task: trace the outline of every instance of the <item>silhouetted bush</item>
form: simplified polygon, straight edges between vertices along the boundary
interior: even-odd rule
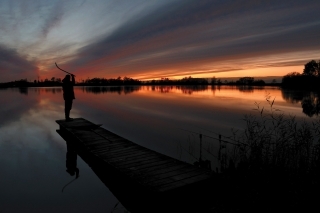
[[[309,89],[315,89],[320,88],[320,78],[316,76],[310,75],[305,75],[295,72],[285,75],[282,79],[282,86],[285,88],[290,88]]]
[[[290,88],[309,89],[319,89],[320,87],[320,61],[311,60],[311,61],[304,65],[305,67],[302,74],[295,72],[289,73],[283,77],[282,82],[282,86],[286,88]]]

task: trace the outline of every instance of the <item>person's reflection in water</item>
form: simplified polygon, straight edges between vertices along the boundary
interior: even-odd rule
[[[66,161],[67,173],[68,173],[72,176],[76,175],[75,179],[72,180],[65,185],[64,186],[62,189],[62,193],[63,192],[65,188],[79,177],[79,169],[77,167],[77,154],[74,148],[71,144],[67,142],[67,146]]]
[[[77,167],[77,154],[75,150],[70,143],[67,143],[66,163],[67,172],[72,176],[76,175],[76,180],[79,176],[79,169]]]
[[[72,108],[73,99],[75,99],[75,97],[73,87],[75,83],[75,77],[76,76],[72,75],[72,82],[70,79],[70,75],[66,75],[64,79],[62,80],[63,84],[63,97],[65,101],[65,117],[66,121],[70,121],[73,119],[71,118],[70,117],[70,111]]]

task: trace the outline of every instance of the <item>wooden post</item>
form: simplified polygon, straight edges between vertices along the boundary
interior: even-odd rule
[[[220,162],[221,158],[221,136],[219,133],[219,148],[218,159]]]
[[[221,135],[219,133],[219,149],[218,158],[220,165],[220,172],[223,171],[223,158],[221,158],[221,152],[222,146],[221,141],[222,143],[221,139]]]
[[[202,134],[199,135],[200,139],[200,153],[199,162],[203,161],[202,160]]]

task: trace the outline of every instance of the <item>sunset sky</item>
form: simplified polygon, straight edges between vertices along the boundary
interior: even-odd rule
[[[271,0],[267,1],[251,0],[108,0],[67,0],[0,0],[0,82],[4,82],[26,78],[31,81],[38,78],[64,77],[64,73],[55,68],[55,61],[62,68],[75,74],[78,80],[96,77],[113,78],[128,76],[137,79],[180,78],[187,76],[202,77],[282,76],[293,71],[302,72],[304,64],[313,59],[320,60],[320,0]]]

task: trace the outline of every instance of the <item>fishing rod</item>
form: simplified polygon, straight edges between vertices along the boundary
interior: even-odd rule
[[[77,176],[76,178],[67,183],[62,189],[62,193],[63,191],[66,187],[77,179]]]
[[[79,171],[80,170],[76,169],[76,175],[75,179],[72,180],[65,185],[64,186],[62,189],[62,193],[63,191],[66,187],[77,179],[78,179],[79,175]]]
[[[56,62],[55,63],[56,67],[62,71],[67,73],[73,76],[75,76],[75,75],[62,69],[58,66]]]

